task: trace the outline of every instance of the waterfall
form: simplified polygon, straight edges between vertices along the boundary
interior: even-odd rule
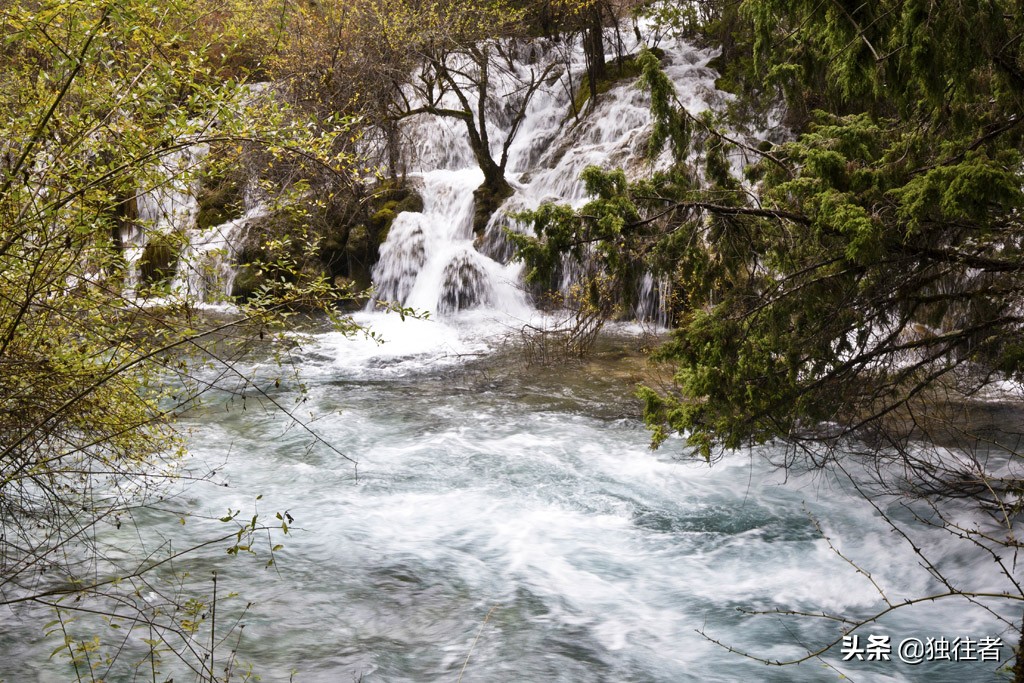
[[[136,193],[137,221],[128,221],[120,232],[122,251],[126,264],[125,295],[136,296],[147,286],[146,295],[151,298],[156,294],[198,302],[223,302],[231,296],[240,249],[248,227],[269,213],[251,185],[243,194],[242,215],[218,224],[203,227],[198,224],[200,209],[199,193],[201,188],[199,173],[209,152],[208,144],[194,144],[172,152],[160,159],[154,174],[156,182]]]
[[[643,154],[652,126],[648,96],[628,77],[604,91],[587,111],[574,113],[574,101],[587,69],[579,42],[537,40],[507,44],[501,51],[507,62],[489,72],[487,97],[481,98],[467,75],[460,85],[469,102],[483,103],[491,156],[497,160],[506,152],[505,177],[513,191],[479,234],[474,234],[474,192],[484,180],[463,120],[426,114],[411,116],[402,123],[408,182],[419,189],[424,203],[421,212],[399,212],[389,227],[372,274],[376,301],[387,301],[444,316],[467,308],[484,308],[527,317],[532,308],[505,232],[528,229],[513,218],[517,212],[535,209],[545,202],[563,202],[579,208],[588,201],[580,175],[587,166],[622,167],[634,178],[668,163],[668,158],[648,162]],[[126,225],[121,236],[127,268],[126,291],[186,297],[194,301],[224,301],[230,298],[240,253],[250,227],[268,213],[252,190],[245,192],[240,215],[214,226],[197,226],[200,211],[198,171],[210,149],[197,144],[166,155],[159,164],[167,179],[137,193],[138,223]],[[682,40],[645,35],[610,30],[606,45],[619,45],[619,55],[633,55],[646,43],[657,43],[680,100],[693,113],[724,106],[727,96],[714,88],[715,73],[706,65],[717,53],[690,45]],[[636,291],[628,294],[636,318],[665,325],[670,284],[648,273],[637,278]],[[568,295],[586,269],[567,261],[563,268],[562,293]],[[523,82],[539,82],[520,121],[515,117],[523,97]],[[463,103],[450,91],[432,105],[458,110]],[[452,73],[471,73],[471,65],[458,65]],[[610,64],[618,55],[608,54]]]
[[[135,198],[138,223],[127,223],[122,230],[121,238],[124,256],[127,264],[126,291],[133,296],[143,282],[142,272],[143,258],[147,251],[154,252],[157,248],[175,250],[174,243],[182,240],[185,231],[195,224],[199,211],[199,203],[197,197],[198,184],[194,179],[194,172],[202,163],[209,150],[206,145],[197,144],[176,150],[160,158],[156,170],[154,185],[137,193]]]
[[[585,59],[581,45],[539,41],[501,73],[490,75],[495,98],[488,98],[485,111],[493,158],[499,158],[510,127],[509,106],[501,107],[531,68],[536,72],[551,65],[555,74],[535,91],[509,148],[505,175],[515,192],[492,217],[482,237],[473,239],[473,192],[484,179],[472,152],[466,127],[457,119],[420,114],[403,123],[413,179],[421,181],[425,207],[421,213],[399,213],[380,249],[380,259],[372,273],[377,298],[444,314],[463,308],[487,306],[507,311],[520,311],[527,302],[518,285],[519,268],[510,262],[513,254],[504,231],[526,229],[510,216],[548,202],[563,202],[580,208],[588,199],[579,176],[588,165],[621,166],[632,177],[667,163],[668,158],[645,162],[643,152],[652,127],[649,95],[637,88],[633,79],[626,79],[601,95],[590,111],[573,116],[573,96],[586,75]],[[717,53],[692,46],[679,38],[661,42],[666,72],[675,84],[681,102],[694,114],[724,105],[728,96],[714,88],[715,73],[706,65]],[[635,316],[663,326],[667,321],[668,283],[648,273],[637,282]],[[580,268],[565,264],[562,291],[567,294],[580,277]],[[642,44],[631,34],[621,49],[628,54],[636,53]],[[478,92],[467,82],[468,101],[478,101]],[[441,106],[459,107],[450,94],[451,102],[442,99]],[[611,33],[607,45],[616,44]]]
[[[671,295],[669,283],[665,278],[656,278],[650,273],[645,273],[640,283],[637,299],[633,313],[635,318],[640,321],[651,322],[660,327],[666,327],[668,323],[668,300]]]

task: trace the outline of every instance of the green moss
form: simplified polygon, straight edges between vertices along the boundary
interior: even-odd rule
[[[361,227],[368,230],[368,237],[372,237],[374,247],[378,246],[385,241],[391,226],[398,214],[405,212],[422,212],[424,205],[422,195],[407,186],[395,186],[385,185],[378,193],[376,200],[371,207],[372,212],[366,225]]]
[[[424,207],[424,202],[422,197],[418,192],[406,188],[404,197],[398,200],[395,209],[396,214],[403,212],[422,212]]]
[[[598,79],[596,86],[597,94],[605,94],[622,80],[639,78],[641,69],[636,60],[635,55],[629,55],[606,65],[607,74],[605,78]],[[584,78],[573,99],[571,115],[576,116],[582,113],[587,104],[592,98],[589,79]],[[664,56],[664,51],[656,48],[651,51],[660,61]]]
[[[153,287],[169,283],[176,270],[179,257],[178,252],[180,241],[170,237],[157,234],[152,237],[145,247],[139,263],[140,278],[143,285]]]
[[[372,247],[371,233],[365,224],[357,224],[350,229],[346,248],[349,253],[356,254],[361,254]]]
[[[370,219],[370,223],[373,229],[374,233],[387,232],[397,215],[395,208],[398,202],[388,202],[380,209],[373,214]]]
[[[208,175],[202,179],[198,196],[199,210],[197,218],[197,226],[201,229],[206,229],[229,221],[242,216],[244,212],[243,186],[236,174]]]
[[[231,295],[243,301],[249,299],[266,282],[266,275],[262,270],[253,265],[243,265],[238,268],[232,287]]]

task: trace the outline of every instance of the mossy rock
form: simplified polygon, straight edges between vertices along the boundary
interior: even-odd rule
[[[399,202],[388,202],[371,216],[370,220],[370,224],[374,233],[386,232],[390,227],[398,213],[395,208]]]
[[[379,257],[379,245],[390,227],[390,223],[384,230],[376,231],[361,222],[351,228],[346,249],[347,276],[354,282],[357,289],[364,289],[370,286],[372,278],[372,269]]]
[[[144,248],[139,264],[140,283],[151,287],[168,283],[176,272],[179,256],[180,239],[163,235],[155,235],[149,241]]]
[[[512,187],[502,179],[501,183],[491,184],[483,184],[474,191],[474,208],[473,231],[478,236],[482,236],[492,216],[500,207],[504,201],[514,193]]]
[[[606,77],[597,80],[596,89],[598,94],[605,94],[621,81],[628,79],[637,79],[641,74],[641,69],[636,59],[636,55],[629,55],[606,64]],[[589,79],[583,78],[571,105],[571,115],[575,117],[580,115],[592,97]],[[659,48],[655,48],[650,51],[661,61],[666,53]]]
[[[424,208],[424,201],[422,195],[416,191],[407,187],[404,191],[405,196],[398,200],[394,209],[396,214],[404,212],[422,212]]]
[[[321,243],[321,250],[325,252],[339,252],[344,251],[349,237],[349,230],[347,226],[343,226],[336,232],[326,236]]]
[[[197,197],[199,210],[196,221],[197,225],[200,229],[205,229],[222,224],[242,216],[244,212],[244,189],[239,177],[235,173],[224,175],[208,175],[202,179]]]
[[[359,205],[358,210],[341,212],[328,216],[321,216],[317,229],[322,240],[316,255],[327,276],[353,282],[357,290],[369,287],[371,270],[379,258],[379,247],[386,240],[396,216],[405,211],[421,212],[425,204],[420,194],[402,180],[389,180],[369,189],[369,197],[360,195],[360,201],[351,203],[348,208]],[[280,234],[288,229],[284,223],[264,229],[269,234]]]
[[[353,232],[360,226],[368,231],[365,236],[370,239],[374,248],[379,247],[386,239],[392,225],[398,214],[405,212],[422,212],[424,205],[423,198],[417,191],[406,185],[394,187],[385,185],[377,194],[371,208],[372,213],[365,225],[354,227]],[[360,243],[352,248],[357,251],[369,246],[362,243],[363,232],[355,236]],[[353,239],[350,233],[349,240]]]
[[[238,268],[232,285],[231,296],[243,301],[250,299],[267,281],[266,273],[254,265],[246,264]]]
[[[371,237],[371,233],[365,224],[357,224],[350,229],[346,246],[346,251],[351,254],[361,254],[374,246],[374,241]]]
[[[406,186],[401,188],[387,189],[380,193],[374,204],[374,211],[369,220],[369,226],[375,233],[386,232],[390,227],[397,215],[403,212],[422,212],[424,205],[423,197],[414,190]]]

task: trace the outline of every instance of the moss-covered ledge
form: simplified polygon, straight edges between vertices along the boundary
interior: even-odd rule
[[[637,55],[626,55],[611,62],[606,65],[606,76],[597,80],[596,87],[598,95],[606,93],[620,82],[628,79],[633,80],[639,78],[641,70],[636,61]],[[594,99],[589,80],[584,77],[570,105],[570,117],[575,118],[581,115],[589,103]],[[661,62],[666,54],[659,48],[652,48],[651,51]]]

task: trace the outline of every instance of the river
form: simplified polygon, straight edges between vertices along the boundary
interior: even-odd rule
[[[359,463],[357,467],[257,400],[212,403],[190,418],[194,458],[223,465],[218,476],[230,486],[197,486],[195,504],[210,515],[252,510],[257,493],[261,511],[286,510],[296,520],[273,569],[243,557],[217,562],[222,580],[256,604],[246,619],[241,652],[267,680],[285,680],[293,668],[299,681],[455,681],[503,681],[771,681],[880,680],[956,681],[993,679],[998,664],[934,662],[911,666],[897,661],[896,644],[907,638],[1010,637],[993,617],[959,599],[896,612],[857,633],[891,638],[891,661],[842,661],[841,646],[798,666],[771,668],[730,653],[707,638],[770,660],[794,658],[842,633],[829,620],[744,613],[748,611],[796,610],[864,617],[883,607],[875,581],[894,602],[940,590],[907,543],[891,531],[878,512],[835,476],[777,472],[755,450],[737,453],[712,467],[687,459],[678,439],[653,452],[630,391],[637,381],[650,375],[636,349],[647,341],[635,327],[605,338],[593,360],[531,367],[515,349],[516,325],[479,311],[445,323],[366,316],[394,346],[320,333],[297,354],[309,392],[295,412],[327,442]],[[977,587],[998,585],[999,576],[944,532],[915,523],[895,499],[882,504],[948,571]],[[279,388],[275,400],[293,405],[299,395]]]
[[[507,222],[497,215],[482,240],[472,234],[472,192],[482,179],[457,121],[425,119],[408,122],[418,164],[410,174],[425,195],[423,212],[399,214],[381,250],[374,277],[382,296],[420,309],[441,310],[471,289],[473,309],[423,321],[370,312],[356,315],[389,341],[384,345],[315,328],[280,365],[265,360],[237,367],[254,382],[242,392],[212,391],[180,421],[189,434],[186,470],[210,479],[172,487],[163,503],[138,511],[131,523],[98,531],[103,548],[125,560],[182,548],[252,518],[290,526],[232,557],[225,541],[162,566],[135,598],[152,607],[158,593],[182,587],[211,597],[217,571],[216,672],[228,664],[232,680],[244,680],[247,665],[265,681],[589,681],[906,681],[953,682],[998,680],[1017,638],[998,617],[1019,621],[1019,608],[995,601],[992,613],[959,598],[901,608],[857,630],[852,639],[798,665],[772,668],[726,648],[774,661],[800,658],[843,636],[844,623],[814,616],[829,613],[862,620],[892,604],[945,590],[885,518],[890,517],[956,585],[975,592],[1012,590],[992,561],[945,531],[924,525],[899,498],[869,504],[842,478],[829,473],[774,470],[766,461],[781,447],[771,445],[732,454],[714,466],[688,458],[678,437],[652,452],[633,392],[638,381],[653,379],[640,350],[656,341],[639,326],[613,328],[590,360],[537,363],[519,345],[524,319],[536,315],[519,282],[521,268],[500,245]],[[555,85],[537,92],[509,150],[510,212],[553,199],[579,205],[586,200],[578,175],[586,165],[636,164],[650,128],[647,97],[631,83],[621,83],[577,126],[565,120],[572,88]],[[31,605],[16,605],[0,633],[0,681],[73,681],[74,673],[60,653],[61,634],[42,637],[51,612]],[[715,53],[665,39],[666,68],[691,114],[726,105],[707,64]],[[143,666],[147,633],[126,625],[121,658],[106,680],[195,680],[165,653],[160,675]],[[664,286],[648,276],[641,284],[637,317],[663,320]],[[900,662],[900,642],[927,644],[931,662]],[[998,661],[982,661],[977,647],[983,638],[1003,638]],[[87,636],[106,627],[83,616],[72,630]],[[583,57],[579,52],[564,73],[582,73]],[[974,513],[951,506],[957,517],[972,523]],[[269,568],[267,546],[280,545]],[[208,624],[196,631],[210,643]]]

